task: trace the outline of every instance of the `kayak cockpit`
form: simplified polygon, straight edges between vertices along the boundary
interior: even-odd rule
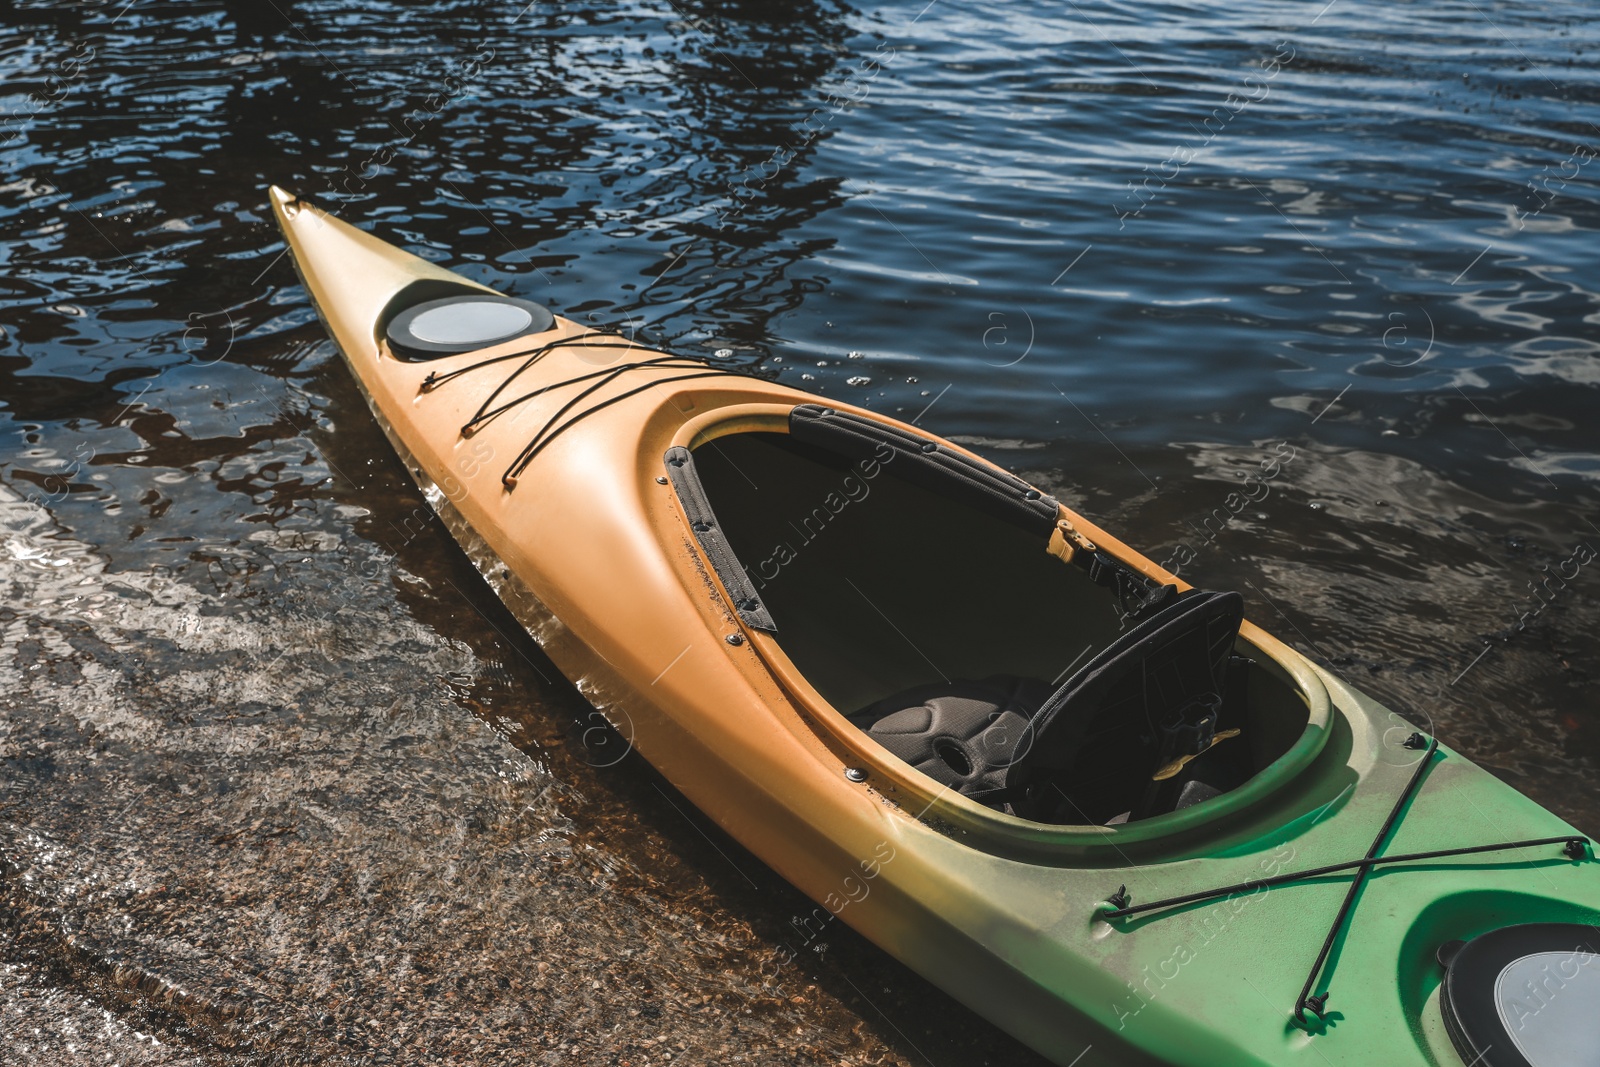
[[[816,694],[849,723],[916,770],[990,807],[1039,822],[1073,825],[1118,824],[1165,814],[1234,791],[1291,749],[1307,728],[1308,701],[1284,667],[1238,634],[1242,605],[1236,594],[1185,593],[1140,579],[1126,565],[1061,546],[1058,504],[1012,477],[949,448],[886,424],[810,406],[796,409],[788,432],[747,431],[702,437],[692,453],[677,448],[667,459],[691,523],[746,624],[764,631]]]

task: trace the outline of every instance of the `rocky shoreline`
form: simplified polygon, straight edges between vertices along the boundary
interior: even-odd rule
[[[634,755],[602,771],[585,765],[581,700],[555,682],[531,645],[495,649],[487,615],[462,627],[481,653],[411,617],[398,594],[422,581],[391,559],[380,574],[357,573],[313,554],[300,572],[320,578],[261,598],[212,595],[189,573],[117,573],[34,504],[9,495],[0,505],[7,545],[0,717],[0,1060],[35,1064],[661,1064],[677,1062],[836,1064],[980,1063],[993,1054],[1030,1055],[970,1016],[929,1024],[925,985],[846,931],[832,932],[811,973],[780,973],[784,916],[804,900],[702,820]]]

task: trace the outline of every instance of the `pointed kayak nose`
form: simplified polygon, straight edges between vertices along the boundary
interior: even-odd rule
[[[288,244],[289,255],[318,312],[347,358],[354,362],[378,359],[381,332],[389,317],[399,309],[430,300],[463,293],[496,293],[491,289],[369,235],[305,199],[275,184],[267,192],[275,219]]]

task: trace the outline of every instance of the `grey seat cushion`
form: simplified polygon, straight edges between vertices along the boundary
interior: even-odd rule
[[[883,747],[933,779],[966,794],[979,794],[1004,787],[1007,770],[1017,755],[1026,750],[1029,720],[1052,692],[1044,682],[1011,676],[992,676],[978,681],[960,680],[917,687],[890,696],[848,717]]]

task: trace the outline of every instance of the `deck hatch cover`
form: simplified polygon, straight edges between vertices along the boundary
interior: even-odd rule
[[[467,290],[405,306],[391,317],[383,331],[392,352],[404,360],[417,361],[473,352],[518,338],[543,333],[554,327],[554,317],[548,309],[536,303],[491,293]],[[429,290],[419,287],[418,295]]]
[[[1573,923],[1532,923],[1499,928],[1469,940],[1450,955],[1440,990],[1440,1006],[1446,1030],[1463,1060],[1484,1067],[1563,1067],[1600,1062],[1592,1023],[1600,1001],[1600,927]]]

